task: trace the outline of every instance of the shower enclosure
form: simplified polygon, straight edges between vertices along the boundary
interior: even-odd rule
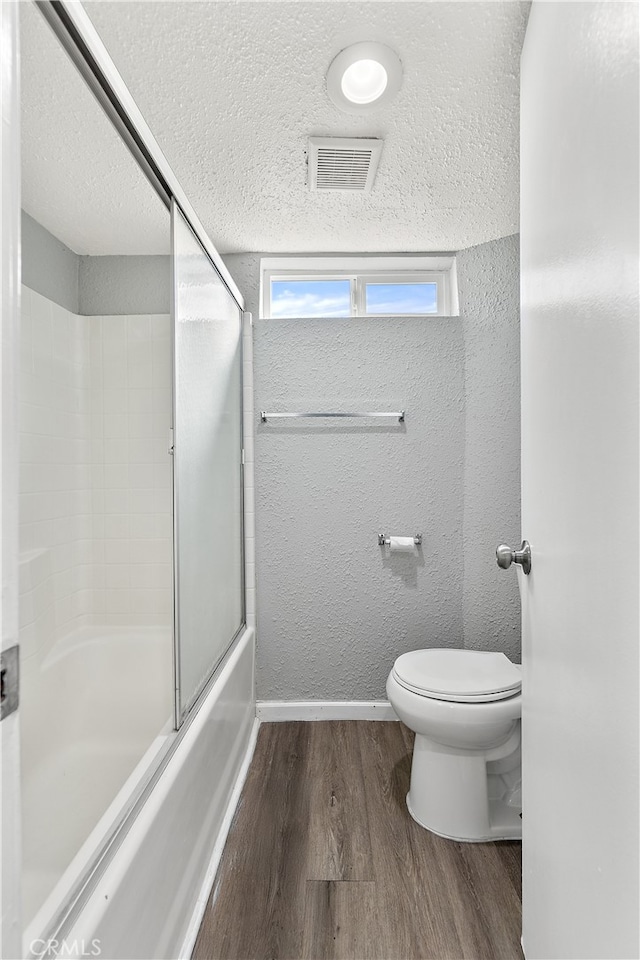
[[[171,206],[174,260],[175,371],[175,425],[177,444],[175,455],[175,502],[176,534],[175,575],[178,601],[176,609],[177,719],[181,720],[204,686],[212,670],[244,622],[244,577],[242,521],[243,511],[241,376],[242,367],[241,334],[242,312],[174,202]]]
[[[131,119],[102,109],[108,78],[80,52],[65,5],[20,3],[22,74],[22,283],[19,393],[20,411],[19,552],[21,691],[22,888],[25,954],[38,956],[48,938],[64,928],[78,912],[174,752],[205,697],[216,669],[245,626],[243,525],[242,300],[158,152],[155,161],[142,150]]]

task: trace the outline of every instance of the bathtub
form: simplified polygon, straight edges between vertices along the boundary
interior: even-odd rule
[[[29,939],[47,927],[104,838],[140,777],[163,747],[172,729],[172,641],[170,628],[82,626],[57,641],[46,655],[29,658],[22,665],[21,737],[23,866],[22,877],[23,914]]]
[[[166,679],[165,644],[153,629],[119,628],[108,637],[91,627],[52,651],[41,672],[50,690],[58,670],[69,675],[70,659],[77,658],[78,676],[86,677],[87,657],[96,672],[108,662],[129,670],[129,679],[119,678],[118,685],[145,681],[156,691],[156,699],[142,710],[135,708],[135,696],[119,711],[116,690],[105,698],[104,712],[92,710],[104,719],[95,731],[83,731],[82,744],[71,749],[71,767],[80,770],[86,749],[99,750],[104,775],[87,790],[97,812],[108,791],[102,780],[118,785],[130,774],[95,828],[58,879],[55,889],[24,933],[25,956],[100,956],[109,960],[141,958],[159,960],[190,955],[255,740],[256,730],[254,687],[254,630],[246,628],[221,663],[195,715],[176,738],[167,715],[167,692],[158,681],[162,675]],[[50,921],[99,848],[142,779],[162,754],[169,754],[158,780],[116,837],[111,854],[95,872],[82,907],[72,912],[49,945],[42,932],[51,929]],[[51,741],[49,734],[29,762],[31,770],[24,804],[28,830],[29,803],[51,802],[38,788],[47,772],[42,769]],[[76,841],[83,831],[72,822],[76,806],[71,800],[65,824]],[[25,857],[28,884],[43,881],[33,871]],[[137,655],[131,655],[132,645],[137,645]],[[150,655],[155,646],[156,663]]]

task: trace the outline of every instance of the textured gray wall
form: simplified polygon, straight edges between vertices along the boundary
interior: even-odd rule
[[[101,257],[79,256],[66,246],[27,213],[22,210],[22,282],[30,288],[74,313],[87,316],[153,314],[167,314],[170,310],[170,258],[166,256],[109,256]]]
[[[79,257],[23,210],[21,218],[21,275],[22,283],[73,313],[78,314],[79,266]]]
[[[384,682],[393,659],[406,649],[443,644],[501,650],[519,662],[520,612],[515,571],[501,572],[495,564],[494,548],[501,539],[520,543],[519,310],[518,237],[509,237],[460,252],[457,261],[461,318],[437,320],[255,321],[255,408],[296,409],[324,406],[408,406],[407,428],[268,424],[259,427],[256,444],[258,620],[257,696],[261,699],[375,699],[384,697]],[[224,257],[255,318],[258,314],[260,253]],[[407,535],[420,528],[426,543],[416,562],[399,558],[390,564],[375,545],[376,530]]]
[[[383,699],[387,673],[397,655],[420,646],[461,646],[463,641],[461,557],[462,541],[464,431],[462,324],[458,318],[414,319],[303,320],[257,320],[254,329],[256,410],[408,409],[406,423],[380,421],[259,423],[256,438],[256,525],[258,596],[258,696],[262,699]],[[378,531],[398,535],[424,534],[424,546],[413,554],[389,556],[376,540]]]
[[[516,235],[461,251],[457,257],[460,310],[464,333],[465,353],[464,377],[465,385],[464,530],[464,570],[463,585],[464,643],[467,648],[500,650],[516,661],[520,660],[521,618],[516,569],[500,570],[495,563],[495,548],[501,540],[515,547],[520,545],[520,418],[519,261],[519,239]]]

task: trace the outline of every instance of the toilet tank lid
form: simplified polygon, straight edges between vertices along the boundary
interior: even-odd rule
[[[510,691],[516,692],[521,686],[521,671],[503,653],[442,648],[416,650],[402,655],[395,661],[394,672],[400,681],[412,687],[430,693],[451,696],[470,696],[487,695]]]

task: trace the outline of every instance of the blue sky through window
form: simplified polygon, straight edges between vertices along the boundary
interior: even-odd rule
[[[437,313],[437,283],[374,283],[366,282],[366,313],[370,315],[384,315],[389,314],[400,315]]]
[[[351,317],[351,283],[349,279],[301,279],[271,280],[271,316],[275,318],[295,317]],[[370,316],[381,315],[421,315],[436,314],[438,310],[437,282],[386,282],[366,281],[365,298],[365,313]]]
[[[272,318],[285,317],[347,317],[351,316],[350,301],[350,280],[293,280],[285,281],[275,280],[271,282],[271,314]]]

